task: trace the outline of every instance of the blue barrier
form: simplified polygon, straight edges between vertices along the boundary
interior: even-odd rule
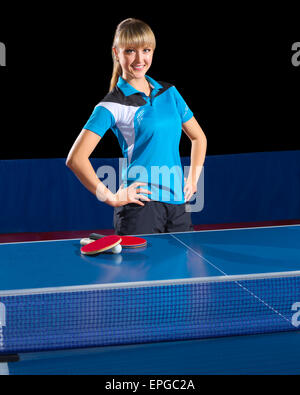
[[[193,224],[207,224],[285,220],[300,219],[300,151],[280,151],[216,156],[207,156],[205,163],[204,180],[204,207],[202,211],[192,213]],[[113,209],[100,201],[85,189],[74,175],[65,165],[65,159],[31,159],[29,160],[0,160],[0,183],[1,187],[0,200],[1,213],[0,224],[0,233],[29,232],[44,232],[66,230],[113,229]],[[95,170],[101,166],[111,166],[118,170],[119,166],[118,159],[97,158],[90,160]],[[182,158],[182,165],[189,166],[189,158]]]

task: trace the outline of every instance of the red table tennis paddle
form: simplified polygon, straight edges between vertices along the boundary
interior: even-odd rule
[[[81,253],[87,255],[93,255],[110,250],[120,244],[122,240],[120,236],[114,235],[110,235],[112,236],[105,236],[90,243],[82,246],[81,249]]]
[[[121,237],[122,240],[120,244],[122,247],[123,248],[138,248],[146,246],[147,242],[147,240],[143,238],[132,236],[119,236],[117,237]],[[105,238],[106,236],[95,233],[93,233],[89,235],[89,238],[93,240],[99,240]]]

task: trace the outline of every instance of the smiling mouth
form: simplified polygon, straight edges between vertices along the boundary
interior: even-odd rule
[[[133,66],[131,67],[135,70],[142,70],[145,66],[146,65],[142,65],[140,66]]]

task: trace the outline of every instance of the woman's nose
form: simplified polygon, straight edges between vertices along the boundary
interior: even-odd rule
[[[141,60],[142,62],[143,56],[143,52],[141,51],[137,51],[136,54],[136,61],[140,62]]]

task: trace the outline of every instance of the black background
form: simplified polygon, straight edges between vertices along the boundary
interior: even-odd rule
[[[84,2],[67,9],[46,2],[37,7],[15,5],[6,10],[2,8],[0,19],[0,41],[5,43],[7,52],[7,67],[0,67],[0,115],[0,159],[43,158],[66,157],[71,146],[92,112],[94,107],[108,92],[112,69],[111,46],[115,29],[118,23],[128,17],[140,18],[151,26],[156,36],[157,45],[152,66],[148,74],[157,80],[173,83],[185,99],[206,134],[208,141],[207,155],[300,149],[299,135],[299,117],[300,67],[294,67],[291,62],[293,42],[300,42],[300,29],[297,20],[297,10],[290,7],[274,9],[250,8],[244,5],[239,8],[226,5],[221,7],[214,4],[210,10],[192,3],[164,3],[164,10],[160,9],[162,3],[137,2],[133,6],[130,2],[122,8],[114,2],[108,5]],[[98,157],[120,157],[121,152],[115,137],[111,131],[105,135],[92,155]],[[181,156],[189,156],[191,143],[183,133],[180,148]]]

